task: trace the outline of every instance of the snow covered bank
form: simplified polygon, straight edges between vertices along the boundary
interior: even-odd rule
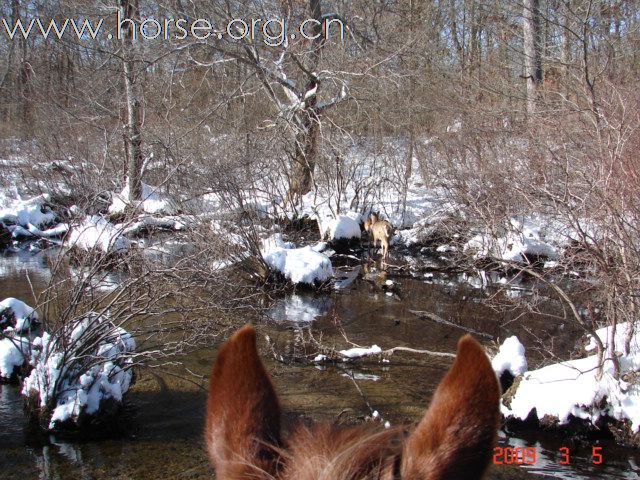
[[[546,241],[544,233],[540,225],[531,219],[514,219],[510,220],[512,229],[503,235],[498,237],[488,234],[478,234],[471,238],[464,246],[464,251],[472,254],[476,258],[485,258],[489,257],[502,260],[525,263],[532,259],[541,258],[554,260],[558,257],[558,249]]]
[[[33,370],[24,382],[22,393],[28,397],[31,412],[39,418],[41,424],[50,430],[81,427],[88,419],[120,407],[122,403],[123,395],[127,392],[132,381],[132,360],[129,355],[137,348],[133,337],[125,330],[114,325],[107,317],[92,312],[83,318],[54,335],[45,333],[34,341],[31,362]]]
[[[85,217],[72,227],[67,239],[67,244],[89,251],[96,250],[106,253],[114,253],[123,252],[130,249],[134,243],[130,238],[138,237],[152,230],[182,231],[196,224],[193,217],[184,215],[154,216],[144,214],[139,216],[133,221],[122,223],[112,223],[102,216],[96,215]]]
[[[18,371],[24,367],[27,362],[30,348],[29,340],[23,337],[10,335],[0,340],[0,382],[12,382],[17,381],[16,375]]]
[[[280,273],[294,284],[304,284],[311,285],[324,282],[332,278],[333,272],[331,261],[326,255],[320,253],[310,246],[299,248],[292,248],[292,244],[283,242],[281,236],[278,234],[264,241],[261,252],[264,260],[271,269]]]
[[[512,391],[502,406],[502,412],[507,420],[525,421],[538,420],[550,425],[565,424],[573,418],[580,419],[595,427],[600,427],[602,419],[609,418],[618,421],[633,434],[640,434],[640,385],[634,381],[627,381],[615,378],[614,366],[611,361],[605,361],[602,375],[598,377],[598,357],[595,355],[554,364],[539,369],[524,372],[520,380],[515,383]],[[636,332],[629,355],[618,352],[622,378],[633,378],[640,369],[640,359],[639,336]],[[605,342],[611,331],[608,327],[595,332]],[[620,324],[618,334],[622,338],[627,328],[627,324]],[[595,345],[592,339],[591,346]]]
[[[409,228],[402,230],[397,230],[394,237],[398,243],[410,248],[429,244],[435,241],[459,241],[460,234],[454,232],[459,228],[460,220],[457,216],[457,209],[448,204],[424,211],[424,217],[420,218]]]
[[[68,225],[61,223],[57,223],[57,215],[52,210],[49,204],[50,200],[50,196],[45,194],[25,200],[21,199],[10,200],[5,198],[7,204],[4,208],[0,209],[0,230],[6,229],[14,239],[25,238],[54,238],[63,236],[68,230]]]
[[[6,224],[26,226],[33,225],[39,228],[54,223],[56,219],[55,213],[50,209],[49,204],[50,199],[49,195],[41,195],[25,200],[20,199],[14,200],[9,200],[9,204],[4,208],[0,209],[0,220]]]
[[[10,329],[20,334],[27,333],[33,325],[38,324],[38,313],[31,307],[22,301],[9,297],[0,302],[0,329],[5,333]]]

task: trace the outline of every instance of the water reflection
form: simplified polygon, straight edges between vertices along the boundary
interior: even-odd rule
[[[10,440],[22,439],[23,424],[19,421],[23,418],[22,411],[23,400],[19,393],[18,388],[12,386],[0,384],[0,444],[7,445]]]
[[[268,309],[267,316],[271,319],[278,322],[282,321],[291,322],[295,324],[307,323],[311,322],[324,315],[331,309],[333,302],[330,296],[319,296],[312,294],[295,294],[277,299],[272,307]]]
[[[166,264],[171,265],[182,258],[195,252],[195,246],[190,243],[165,237],[161,235],[156,237],[144,237],[138,240],[138,245],[143,248],[144,256],[150,260]]]
[[[0,278],[8,279],[9,278],[21,279],[25,274],[34,276],[43,282],[48,281],[51,277],[51,273],[49,269],[48,261],[56,256],[58,252],[58,248],[54,248],[43,250],[38,248],[34,249],[29,248],[7,249],[0,253]]]
[[[454,289],[458,289],[464,285],[470,286],[474,289],[482,291],[491,290],[501,290],[509,299],[517,299],[534,294],[532,290],[520,274],[505,274],[504,272],[477,270],[473,272],[464,272],[452,275],[446,273],[428,272],[423,274],[424,282],[430,284],[445,286]]]
[[[69,267],[69,274],[72,279],[77,282],[84,281],[93,288],[101,292],[109,292],[115,290],[125,282],[127,277],[126,273],[122,272],[117,272],[97,271],[93,270],[89,271],[74,267]]]

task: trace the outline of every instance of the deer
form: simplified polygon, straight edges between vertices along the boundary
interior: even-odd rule
[[[482,478],[491,460],[500,420],[500,388],[495,374],[481,345],[468,334],[458,341],[456,359],[437,388],[427,411],[410,434],[402,427],[384,428],[371,422],[348,427],[324,423],[297,426],[285,439],[280,424],[281,408],[275,389],[258,352],[254,327],[247,325],[238,330],[219,350],[210,375],[204,434],[207,451],[218,480],[252,479],[261,480],[477,480]]]
[[[373,244],[374,249],[377,245],[379,240],[382,248],[382,255],[383,261],[387,260],[390,240],[393,234],[394,229],[390,222],[384,220],[380,220],[377,214],[373,213],[364,221],[364,229],[369,235],[369,250]]]

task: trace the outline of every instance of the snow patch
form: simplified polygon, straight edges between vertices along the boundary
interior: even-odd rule
[[[382,348],[375,344],[370,347],[366,348],[360,347],[356,347],[349,349],[345,350],[341,350],[339,353],[344,357],[350,359],[358,358],[382,353]]]
[[[527,361],[525,355],[525,349],[524,347],[516,336],[511,336],[506,339],[500,347],[498,352],[492,361],[492,366],[499,378],[504,371],[508,371],[515,377],[525,372],[527,368]]]
[[[54,223],[56,219],[56,214],[49,208],[48,203],[50,200],[50,196],[45,194],[25,200],[20,199],[16,200],[11,200],[9,204],[6,208],[0,209],[0,221],[4,223],[19,225],[26,228],[30,225],[40,228],[47,225]]]
[[[7,204],[5,208],[0,209],[0,225],[4,225],[14,239],[38,237],[43,238],[53,238],[63,236],[68,230],[69,226],[63,223],[55,225],[57,216],[51,209],[49,205],[50,198],[48,194],[44,194],[39,196],[24,200],[22,199],[4,199]],[[42,229],[48,226],[53,226],[50,228]]]
[[[29,348],[29,342],[27,338],[15,337],[16,338],[8,337],[0,340],[0,379],[7,379],[11,378],[15,368],[19,368],[25,363],[28,356]]]
[[[553,260],[558,258],[558,250],[545,240],[541,228],[531,221],[513,218],[511,222],[512,229],[502,236],[496,237],[490,234],[479,234],[471,238],[464,246],[463,251],[473,253],[475,258],[482,258],[491,257],[496,259],[523,263],[527,263],[527,257],[543,257]]]

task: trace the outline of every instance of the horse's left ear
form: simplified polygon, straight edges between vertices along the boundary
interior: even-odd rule
[[[270,379],[258,355],[255,330],[250,326],[245,326],[238,331],[221,347],[211,373],[207,405],[205,431],[205,440],[210,459],[216,470],[217,478],[231,479],[240,478],[265,478],[274,474],[277,468],[278,456],[274,447],[280,446],[280,406]]]

